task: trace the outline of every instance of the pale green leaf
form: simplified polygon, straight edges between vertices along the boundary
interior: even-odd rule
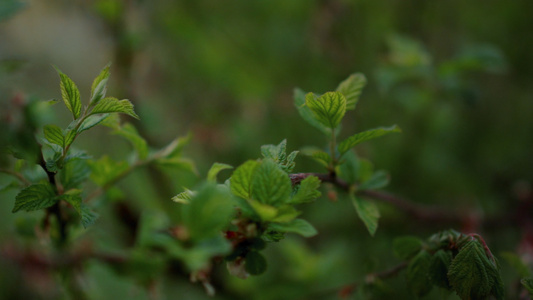
[[[368,230],[371,236],[374,236],[378,226],[378,220],[380,216],[379,210],[375,203],[358,197],[352,194],[350,194],[351,199],[354,206],[359,217],[363,222]]]
[[[56,125],[50,124],[52,125],[45,125],[43,129],[44,135],[48,142],[61,146],[63,149],[65,146],[65,138],[63,134],[62,129]]]
[[[89,129],[101,123],[110,115],[108,114],[101,114],[97,115],[92,115],[86,118],[82,123],[78,129],[77,133],[80,134],[80,133]]]
[[[397,125],[393,125],[393,126],[385,128],[379,128],[373,129],[356,134],[350,137],[339,143],[338,148],[340,155],[342,155],[350,149],[362,142],[382,136],[391,133],[397,132],[401,132],[401,129]]]
[[[14,213],[20,210],[31,211],[37,210],[49,207],[53,205],[58,201],[58,197],[55,192],[53,188],[48,184],[34,184],[20,191],[16,197],[15,203],[12,212]]]
[[[301,117],[307,122],[311,125],[319,130],[326,135],[330,136],[332,131],[317,120],[314,116],[312,111],[306,104],[306,97],[305,92],[299,89],[295,89],[294,94],[294,103]]]
[[[190,201],[196,194],[197,193],[188,189],[185,189],[185,191],[180,193],[173,197],[172,196],[172,201],[176,202],[177,203],[187,204],[191,202]]]
[[[230,179],[230,183],[231,191],[236,195],[245,199],[250,199],[252,194],[252,179],[256,169],[260,164],[258,161],[249,160],[237,168]]]
[[[346,99],[342,93],[336,92],[328,92],[321,96],[317,97],[312,93],[308,93],[305,98],[306,105],[310,108],[313,113],[314,118],[322,124],[329,128],[334,129],[339,125],[346,112]]]
[[[305,237],[311,237],[316,235],[317,231],[310,223],[305,220],[301,219],[294,219],[293,221],[286,223],[269,223],[267,230],[273,230],[279,232],[295,233],[301,235]]]
[[[107,156],[103,156],[100,160],[96,161],[90,161],[88,162],[92,172],[91,173],[90,178],[98,185],[103,187],[110,183],[120,176],[123,176],[127,171],[130,168],[127,162],[123,161],[118,162],[113,160]]]
[[[351,75],[346,79],[340,83],[336,90],[344,95],[346,99],[346,109],[351,110],[355,109],[357,103],[362,90],[366,84],[367,80],[365,76],[361,73],[356,73]]]
[[[430,267],[431,263],[431,256],[426,250],[422,250],[412,259],[408,265],[406,273],[408,287],[417,297],[421,297],[429,293],[432,289],[432,285],[429,276]]]
[[[148,148],[146,140],[140,136],[138,132],[134,126],[130,123],[125,123],[124,125],[119,127],[113,131],[113,133],[121,136],[127,139],[132,145],[136,151],[138,155],[141,160],[145,159],[148,155]]]
[[[108,65],[104,67],[100,73],[95,79],[92,84],[91,91],[90,107],[98,103],[99,101],[105,97],[106,90],[107,88],[107,84],[110,74],[109,70],[110,68],[110,64],[108,64]]]
[[[283,204],[290,196],[292,189],[292,184],[288,174],[283,171],[272,159],[265,159],[255,171],[255,173],[252,179],[252,197],[257,200],[265,204],[276,206]]]
[[[70,110],[73,115],[74,119],[78,119],[81,113],[81,108],[82,106],[80,98],[80,93],[77,87],[73,81],[69,77],[63,73],[56,67],[55,68],[59,75],[60,79],[60,85],[62,97],[63,100],[68,109]]]
[[[133,104],[127,99],[121,100],[117,100],[119,99],[111,97],[107,97],[100,100],[94,107],[91,114],[106,113],[124,113],[133,117],[139,120],[139,116],[134,112]]]
[[[293,221],[295,218],[301,214],[301,212],[297,210],[296,209],[293,205],[283,205],[277,208],[277,215],[273,218],[269,219],[269,221],[274,222],[281,223],[285,223]]]
[[[212,182],[216,182],[216,178],[219,172],[226,169],[230,169],[234,168],[230,165],[221,163],[214,163],[208,172],[207,179],[207,180]]]
[[[161,158],[168,158],[180,156],[183,149],[187,144],[189,144],[192,138],[192,134],[190,132],[185,136],[177,138],[174,140],[168,145],[156,153],[155,156]]]
[[[310,202],[321,196],[321,192],[317,190],[320,186],[321,181],[315,176],[308,176],[299,184],[298,189],[295,195],[291,198],[290,203],[293,204],[297,204]]]
[[[278,209],[275,207],[271,205],[262,203],[256,200],[250,199],[246,201],[252,208],[256,215],[259,216],[260,220],[264,222],[273,220],[278,214]]]

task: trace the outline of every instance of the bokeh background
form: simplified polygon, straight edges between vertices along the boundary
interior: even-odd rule
[[[516,250],[530,228],[509,221],[485,223],[481,220],[508,214],[531,198],[533,175],[533,2],[528,0],[440,1],[402,0],[320,0],[262,1],[76,0],[25,1],[3,0],[0,4],[0,109],[4,118],[12,112],[18,99],[60,99],[59,80],[52,64],[75,80],[86,102],[93,79],[107,63],[113,62],[108,94],[132,100],[141,121],[130,120],[155,149],[191,132],[192,140],[184,152],[195,162],[198,176],[189,172],[156,172],[144,169],[120,183],[133,210],[139,214],[147,210],[178,210],[169,198],[203,178],[213,161],[235,165],[260,156],[259,146],[288,140],[288,150],[296,150],[308,145],[325,146],[325,138],[301,119],[293,104],[294,87],[318,93],[334,90],[339,82],[355,72],[363,72],[369,80],[355,112],[349,112],[343,124],[345,135],[379,126],[399,125],[404,132],[357,146],[358,155],[372,160],[376,169],[388,170],[392,180],[387,190],[417,203],[454,207],[476,212],[471,220],[456,224],[419,223],[383,204],[380,227],[374,238],[369,237],[350,204],[341,197],[334,204],[325,197],[305,209],[304,215],[321,233],[308,241],[292,237],[268,250],[269,269],[266,274],[245,281],[227,276],[223,267],[219,271],[217,299],[335,299],[338,286],[363,279],[365,273],[388,268],[398,263],[391,250],[392,238],[412,234],[423,238],[443,229],[474,230],[483,235],[496,254]],[[146,299],[147,293],[136,281],[96,263],[91,263],[86,281],[91,299],[110,299],[126,295],[133,299]],[[109,135],[109,129],[99,128],[77,140],[77,147],[87,149],[95,158],[105,154],[120,160],[129,150],[127,143]],[[200,285],[191,285],[186,278],[167,276],[158,287],[163,299],[206,299]],[[1,194],[0,242],[13,238],[16,223],[35,214],[10,214],[16,190]],[[122,235],[124,229],[105,218],[107,208],[101,207],[102,217],[93,228],[102,246],[118,251],[124,247],[112,234]],[[15,296],[24,283],[0,268],[0,289],[10,290]],[[55,105],[53,112],[43,113],[45,121],[65,126],[70,122],[67,110]],[[319,165],[302,156],[297,159],[296,171],[322,171]],[[383,292],[404,295],[404,278],[399,276]],[[517,275],[503,265],[507,287],[512,290]],[[455,298],[435,289],[429,297]],[[222,180],[231,174],[221,173]]]

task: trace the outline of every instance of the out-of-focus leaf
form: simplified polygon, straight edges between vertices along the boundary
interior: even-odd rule
[[[411,260],[407,268],[406,276],[408,285],[411,291],[418,297],[422,297],[430,292],[432,288],[432,285],[429,277],[429,273],[431,262],[431,256],[426,250],[422,250]]]
[[[367,80],[363,73],[356,73],[351,75],[346,79],[340,83],[336,90],[344,95],[346,99],[346,109],[351,110],[355,109],[357,103],[362,90],[366,84]]]
[[[373,129],[358,133],[350,137],[339,143],[338,150],[341,156],[349,150],[358,144],[362,142],[382,136],[386,134],[397,132],[401,132],[401,129],[396,125],[392,125],[394,126],[383,128],[385,127]]]
[[[291,198],[290,203],[293,204],[297,204],[309,202],[313,201],[322,195],[318,189],[320,186],[321,181],[315,176],[310,176],[302,180],[295,195]]]
[[[359,191],[360,190],[366,190],[379,189],[384,187],[388,185],[390,179],[388,173],[384,171],[375,171],[370,178],[358,186]]]
[[[350,194],[351,199],[354,206],[359,217],[363,222],[368,230],[371,236],[374,236],[378,226],[378,220],[380,216],[379,210],[375,203],[358,197],[352,194]]]
[[[412,236],[405,236],[394,239],[393,244],[393,251],[397,257],[403,260],[407,260],[415,255],[421,250],[422,246],[422,242],[419,238]]]
[[[146,140],[140,136],[138,132],[134,126],[130,123],[125,123],[124,125],[116,129],[113,133],[121,136],[125,138],[132,144],[138,155],[141,160],[145,159],[148,155],[148,148]]]
[[[227,169],[231,169],[234,168],[230,165],[221,163],[214,163],[208,172],[207,179],[208,181],[212,182],[216,182],[216,177],[220,171]]]
[[[296,233],[305,237],[311,237],[316,235],[317,231],[310,223],[305,220],[301,219],[294,219],[293,221],[286,223],[270,223],[267,230],[273,230],[279,232],[287,232]]]
[[[259,275],[265,272],[267,268],[267,264],[266,260],[263,255],[256,251],[250,251],[246,256],[245,268],[248,273],[252,275]]]

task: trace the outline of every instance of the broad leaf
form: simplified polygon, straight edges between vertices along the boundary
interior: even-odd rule
[[[99,101],[105,97],[106,90],[107,88],[107,84],[110,74],[109,70],[110,68],[110,64],[108,64],[108,65],[104,67],[100,73],[95,79],[93,82],[91,89],[91,93],[90,106],[97,104]]]
[[[82,202],[81,194],[81,190],[72,189],[74,190],[67,191],[63,196],[62,194],[61,199],[71,204],[73,208],[77,211],[80,216],[81,222],[84,228],[86,228],[94,223],[98,216],[96,213],[92,212],[88,206]]]
[[[298,187],[296,194],[291,198],[290,203],[293,204],[297,204],[310,202],[321,196],[321,192],[317,190],[320,186],[321,181],[315,176],[310,176],[302,180]]]
[[[138,132],[134,126],[130,123],[125,123],[124,125],[117,128],[113,133],[121,136],[127,139],[132,145],[136,151],[138,155],[141,160],[145,159],[148,155],[148,148],[146,140],[140,136]]]
[[[94,107],[91,114],[106,113],[124,113],[133,117],[139,120],[139,116],[134,112],[133,105],[130,101],[125,99],[123,100],[119,100],[116,98],[111,97],[107,97],[100,100]]]
[[[279,232],[296,233],[305,237],[311,237],[316,235],[317,231],[310,223],[305,220],[301,219],[294,219],[293,221],[286,223],[269,223],[267,230],[273,230]]]
[[[393,251],[397,257],[403,260],[408,260],[419,252],[422,248],[422,242],[419,238],[412,236],[405,236],[394,239],[393,244]]]
[[[422,250],[412,259],[407,268],[406,276],[408,285],[410,289],[417,297],[421,297],[429,293],[432,289],[432,285],[429,276],[430,267],[431,263],[431,256],[426,250]]]
[[[311,125],[319,130],[326,135],[330,136],[332,131],[317,120],[315,118],[312,111],[306,104],[306,97],[305,92],[299,89],[295,89],[294,94],[294,103],[301,117],[307,122]]]
[[[208,172],[207,179],[208,181],[212,182],[216,182],[216,178],[219,172],[226,169],[230,169],[234,168],[230,165],[221,163],[214,163]]]
[[[245,199],[251,199],[252,193],[252,179],[256,169],[259,167],[260,163],[257,161],[249,160],[244,163],[236,169],[230,179],[230,183],[231,191],[236,195]]]
[[[256,199],[265,204],[276,206],[283,204],[290,196],[292,189],[292,184],[288,174],[283,171],[272,159],[265,159],[255,171],[255,173],[252,179],[252,198]]]
[[[89,165],[92,171],[90,177],[96,184],[103,187],[107,185],[112,182],[120,176],[123,176],[129,170],[129,166],[127,162],[123,161],[118,162],[113,160],[107,156],[103,156],[100,160],[96,161],[90,161]]]
[[[74,119],[78,119],[80,117],[82,104],[80,98],[80,93],[77,87],[73,81],[69,77],[63,73],[56,67],[56,71],[58,72],[60,79],[60,85],[62,97],[63,100],[68,109],[70,110],[73,115]]]
[[[245,262],[245,268],[247,272],[251,275],[259,275],[265,272],[267,268],[267,264],[266,260],[263,255],[256,251],[251,251],[246,255]]]
[[[16,198],[14,207],[12,211],[14,213],[20,210],[31,211],[37,210],[49,207],[53,205],[58,201],[58,197],[55,192],[53,188],[48,184],[34,184],[20,191]]]
[[[451,288],[447,275],[452,261],[453,256],[451,251],[447,250],[440,249],[434,254],[431,260],[429,276],[433,284],[438,286],[442,288],[449,289]]]
[[[367,80],[365,76],[361,73],[356,73],[351,75],[346,79],[340,83],[336,90],[336,91],[341,93],[345,96],[346,100],[346,109],[351,110],[355,109],[357,103],[362,90],[366,84]]]
[[[62,129],[56,125],[50,124],[52,125],[45,125],[43,129],[44,135],[48,142],[61,146],[63,149],[65,146],[65,138],[63,134]]]
[[[99,124],[106,119],[109,115],[110,114],[100,114],[98,115],[92,115],[86,118],[79,127],[77,132],[78,134],[91,128]]]
[[[65,190],[79,188],[82,183],[89,177],[91,170],[86,160],[77,158],[78,159],[71,159],[65,163],[63,167],[59,173],[59,177],[62,185]]]
[[[448,274],[449,283],[462,299],[483,299],[487,298],[491,295],[498,299],[503,299],[503,283],[498,268],[495,263],[488,258],[483,245],[476,240],[470,240],[462,247],[451,263]]]
[[[349,150],[358,144],[362,142],[382,136],[391,133],[397,132],[401,132],[401,129],[397,125],[393,125],[393,126],[385,128],[379,128],[373,129],[356,134],[339,143],[338,150],[341,156]]]
[[[302,150],[302,154],[310,157],[327,168],[331,161],[331,158],[329,154],[317,148],[311,147],[307,147],[303,149]]]
[[[374,236],[378,226],[378,220],[380,216],[379,210],[375,203],[358,197],[352,194],[350,194],[351,199],[359,217],[363,222],[368,230],[371,236]]]
[[[321,96],[317,97],[312,93],[308,93],[305,98],[306,104],[311,110],[315,119],[328,128],[335,129],[340,123],[345,114],[346,110],[346,98],[341,93],[337,92],[328,92]]]
[[[269,158],[276,162],[285,172],[290,173],[293,169],[295,165],[294,161],[299,151],[292,151],[287,157],[286,151],[286,147],[287,141],[283,140],[279,145],[263,145],[261,148],[261,152],[264,158]]]

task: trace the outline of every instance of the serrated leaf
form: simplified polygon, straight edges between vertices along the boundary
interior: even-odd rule
[[[288,174],[283,171],[272,159],[265,159],[256,170],[251,182],[252,190],[252,197],[262,203],[275,206],[278,206],[286,202],[290,196],[292,189],[292,184]]]
[[[234,168],[230,165],[221,163],[214,163],[208,172],[207,179],[208,181],[212,182],[216,182],[216,178],[219,172],[226,169],[230,169]]]
[[[133,117],[139,120],[139,116],[134,112],[133,104],[127,99],[121,100],[116,99],[118,98],[111,97],[107,97],[102,99],[96,104],[91,112],[91,115],[101,113],[124,113]]]
[[[419,252],[422,248],[422,240],[416,237],[412,236],[405,236],[394,239],[393,244],[393,250],[395,255],[399,258],[403,260],[408,260]]]
[[[340,83],[336,90],[336,91],[341,93],[345,96],[346,100],[346,109],[351,110],[355,109],[357,103],[362,90],[366,84],[367,80],[363,73],[356,73],[351,75],[346,79]]]
[[[251,199],[252,191],[252,179],[256,169],[261,164],[257,161],[249,160],[244,163],[240,166],[234,171],[230,180],[230,187],[232,192],[236,195],[245,199]]]
[[[297,151],[292,151],[287,157],[286,150],[286,146],[287,142],[285,138],[279,145],[265,145],[261,146],[261,152],[264,158],[269,158],[276,162],[284,171],[288,173],[292,172],[292,171],[295,166],[294,160],[299,152]]]
[[[311,110],[315,119],[325,126],[334,130],[340,123],[346,112],[346,99],[343,94],[336,92],[328,92],[321,96],[317,97],[312,93],[308,93],[305,98],[305,103]]]
[[[69,110],[73,115],[74,119],[78,119],[80,117],[82,104],[80,98],[80,93],[77,87],[73,81],[65,74],[60,71],[56,66],[55,68],[59,75],[60,79],[60,87],[63,101]]]
[[[46,170],[49,172],[55,173],[59,171],[62,167],[63,166],[59,164],[61,159],[62,155],[61,149],[56,149],[58,150],[54,150],[54,155],[51,157],[46,159],[45,166],[46,164]]]
[[[353,135],[338,144],[338,150],[341,156],[349,150],[358,144],[362,142],[382,136],[391,133],[397,132],[401,132],[401,129],[396,125],[389,127],[383,127],[369,130]]]
[[[269,223],[267,230],[273,230],[279,232],[296,233],[305,237],[311,237],[316,235],[317,231],[310,223],[305,220],[301,219],[295,219],[290,222],[284,223]]]
[[[191,202],[190,201],[196,194],[197,193],[188,189],[185,189],[185,191],[180,193],[173,197],[172,196],[172,201],[176,202],[177,203],[187,204]]]
[[[61,198],[67,202],[72,205],[73,208],[77,211],[80,216],[80,220],[83,227],[86,228],[93,224],[96,220],[98,218],[98,214],[94,212],[84,203],[82,203],[81,190],[70,190],[65,193]]]
[[[140,136],[138,132],[134,126],[130,123],[125,123],[124,125],[116,129],[113,133],[121,136],[127,139],[132,145],[136,151],[138,155],[141,160],[145,159],[148,155],[148,148],[146,140]]]
[[[314,201],[314,200],[322,195],[318,189],[320,187],[321,181],[316,176],[309,176],[302,180],[298,187],[296,194],[291,198],[290,203],[293,204],[298,204],[310,202]]]
[[[267,268],[267,264],[266,260],[263,255],[256,251],[251,251],[246,255],[245,264],[245,268],[247,272],[251,275],[259,275],[265,272]]]
[[[48,184],[34,184],[20,191],[16,197],[15,203],[12,212],[14,213],[20,210],[31,211],[37,210],[49,207],[55,204],[59,200],[53,188]]]
[[[380,216],[379,210],[375,203],[358,197],[352,194],[350,194],[351,199],[354,206],[359,217],[365,225],[371,236],[374,236],[378,226],[378,220]]]
[[[110,74],[109,70],[110,68],[110,64],[108,64],[108,65],[104,67],[100,73],[94,80],[92,84],[91,91],[90,107],[91,106],[97,104],[99,101],[105,97],[106,90],[107,88],[107,84]]]
[[[65,143],[65,139],[62,130],[59,126],[51,124],[49,125],[45,125],[43,129],[44,135],[45,137],[50,143],[58,145],[64,148]]]
[[[431,255],[426,251],[422,250],[412,259],[408,265],[406,275],[409,288],[417,297],[421,297],[429,293],[432,289],[432,285],[429,277],[429,273],[431,262]]]
[[[379,189],[384,187],[388,185],[390,178],[387,172],[383,171],[375,171],[370,178],[358,186],[358,190],[370,190]]]
[[[82,123],[78,129],[77,133],[79,134],[82,132],[92,128],[93,127],[101,123],[110,115],[108,114],[100,114],[98,115],[92,115],[86,118]]]
[[[294,89],[294,103],[300,115],[306,122],[319,130],[326,135],[330,136],[332,131],[321,123],[315,119],[314,115],[310,108],[306,106],[306,93],[299,89]]]
[[[62,185],[65,190],[79,188],[82,183],[89,177],[91,170],[86,160],[77,158],[79,159],[71,159],[65,163],[63,168],[59,171],[59,177]]]
[[[452,260],[453,256],[451,251],[447,250],[440,249],[434,254],[431,260],[429,276],[432,283],[435,285],[449,290],[451,287],[447,276]]]
[[[488,258],[484,249],[480,242],[476,240],[470,240],[463,246],[453,260],[449,268],[448,277],[450,284],[459,296],[463,299],[484,299],[492,295],[499,299],[503,299],[503,284],[497,266]]]

